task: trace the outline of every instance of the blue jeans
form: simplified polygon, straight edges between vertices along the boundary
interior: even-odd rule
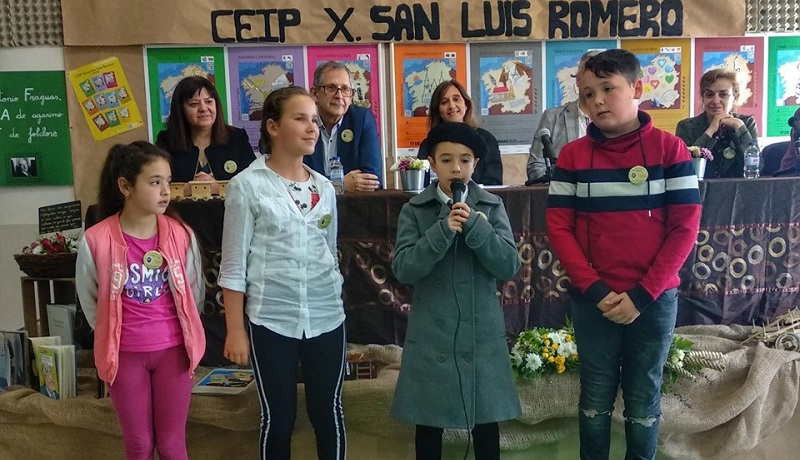
[[[580,452],[581,459],[609,459],[611,418],[618,389],[621,384],[623,394],[626,441],[627,445],[625,460],[649,460],[655,458],[657,447],[659,423],[661,415],[660,403],[663,366],[667,358],[676,320],[677,308],[677,289],[669,289],[647,307],[631,325],[620,325],[605,319],[595,304],[573,301],[572,312],[577,345],[581,363],[580,368],[581,389],[579,406]]]

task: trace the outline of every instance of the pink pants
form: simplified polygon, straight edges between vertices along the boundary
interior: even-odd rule
[[[119,367],[114,383],[110,386],[109,393],[121,428],[127,460],[153,460],[155,446],[161,460],[188,460],[185,431],[193,382],[187,353],[183,344],[168,349],[151,352],[119,352]]]

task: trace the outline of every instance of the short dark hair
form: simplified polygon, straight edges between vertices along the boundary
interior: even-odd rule
[[[602,52],[591,57],[585,62],[584,70],[593,72],[597,76],[603,78],[616,74],[621,75],[631,84],[642,78],[641,65],[635,55],[629,51],[621,49],[611,49]]]
[[[283,114],[286,103],[289,99],[295,96],[306,96],[310,98],[312,97],[304,88],[296,86],[290,86],[288,87],[280,88],[273,91],[268,95],[263,104],[260,128],[259,150],[263,154],[267,154],[271,153],[271,138],[266,126],[268,120],[278,121]]]
[[[100,220],[117,213],[124,209],[124,197],[119,188],[118,181],[120,177],[124,178],[131,184],[135,184],[138,177],[144,167],[154,161],[162,159],[168,163],[172,162],[170,154],[158,147],[146,141],[136,141],[126,145],[118,144],[111,147],[107,156],[101,172],[98,196],[98,201],[100,212]]]
[[[474,128],[478,128],[478,124],[474,116],[473,109],[473,102],[464,86],[456,80],[444,81],[437,86],[432,94],[430,103],[428,109],[428,123],[430,130],[440,123],[445,122],[441,116],[439,106],[444,96],[444,93],[451,87],[455,87],[459,92],[465,103],[466,109],[463,122]]]
[[[191,128],[186,118],[183,107],[184,103],[204,88],[215,101],[216,111],[216,118],[211,130],[212,138],[212,144],[219,145],[225,145],[228,141],[230,128],[226,125],[223,115],[223,110],[220,97],[214,85],[207,78],[199,76],[190,76],[181,80],[174,88],[170,104],[170,114],[166,124],[167,129],[170,133],[168,147],[171,152],[190,151],[193,145]]]

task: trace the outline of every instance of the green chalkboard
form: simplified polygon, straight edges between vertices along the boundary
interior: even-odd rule
[[[73,181],[65,75],[63,71],[21,71],[17,72],[0,72],[0,185],[71,185]]]

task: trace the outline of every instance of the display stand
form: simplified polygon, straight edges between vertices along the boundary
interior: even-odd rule
[[[56,303],[61,304],[71,304],[76,303],[76,290],[74,278],[44,278],[23,276],[21,280],[22,301],[24,321],[24,325],[30,337],[37,337],[49,335],[47,312],[47,305]]]

